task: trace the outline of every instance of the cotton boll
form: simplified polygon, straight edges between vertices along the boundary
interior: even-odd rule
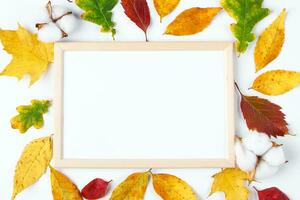
[[[282,146],[274,146],[276,147],[272,147],[267,153],[263,155],[262,159],[268,163],[269,164],[273,166],[279,166],[285,163],[286,161],[286,160],[283,148]]]
[[[65,7],[57,5],[53,5],[52,8],[52,15],[53,19],[56,19],[60,17],[70,11]]]
[[[240,140],[237,140],[235,144],[236,162],[238,166],[238,167],[244,171],[250,172],[254,170],[257,162],[257,156],[252,152],[246,149],[245,148],[241,142]]]
[[[47,42],[55,42],[61,39],[62,38],[62,34],[60,30],[54,23],[50,22],[48,24],[44,24],[38,31],[38,38],[40,41]]]
[[[262,160],[261,161],[258,165],[256,170],[255,179],[261,179],[270,177],[278,172],[279,168],[280,168],[279,166],[275,166],[269,165],[266,161]]]
[[[223,192],[218,192],[214,193],[205,200],[224,200],[225,198],[225,196]]]
[[[265,134],[254,132],[249,134],[243,138],[243,143],[245,147],[249,150],[253,152],[257,155],[260,156],[262,155],[269,150],[272,146],[273,145],[268,136]]]
[[[77,21],[76,17],[72,14],[67,14],[69,15],[66,15],[57,21],[57,23],[60,27],[62,29],[67,33],[72,33],[70,32],[74,31],[75,27],[76,27]]]

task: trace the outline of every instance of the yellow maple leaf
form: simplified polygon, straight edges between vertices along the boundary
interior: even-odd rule
[[[63,174],[52,167],[50,165],[50,168],[51,174],[50,174],[52,190],[53,198],[53,200],[81,200],[83,199],[80,192],[75,184],[67,177]]]
[[[249,191],[245,186],[245,181],[249,181],[249,177],[248,173],[244,172],[241,170],[237,168],[227,168],[218,173],[213,176],[214,180],[211,190],[211,191],[210,195],[216,192],[224,192],[225,194],[225,199],[228,200],[247,200],[248,198]]]
[[[181,0],[153,0],[155,8],[158,13],[160,17],[160,21],[162,21],[162,18],[169,14],[170,13],[176,8],[180,1]]]
[[[255,52],[254,55],[256,67],[256,72],[262,69],[263,68],[275,59],[277,58],[281,51],[285,38],[285,29],[284,25],[286,13],[286,12],[285,8],[281,13],[271,25],[265,29],[259,38],[255,48]]]
[[[46,137],[34,140],[27,145],[24,149],[22,154],[16,166],[15,174],[14,179],[14,186],[13,191],[12,200],[15,199],[16,195],[23,191],[25,189],[34,184],[45,172],[52,158],[52,141],[51,137]]]
[[[256,90],[257,91],[266,95],[276,96],[279,95],[283,94],[291,90],[300,84],[300,74],[299,72],[283,70],[272,70],[264,73],[257,77],[254,81],[251,88]]]
[[[146,171],[148,172],[136,173],[132,174],[129,176],[121,183],[115,188],[110,199],[111,200],[143,200],[144,196],[148,183],[149,179],[150,171]]]
[[[195,7],[186,10],[179,14],[174,21],[169,24],[165,32],[165,34],[167,34],[179,36],[196,34],[196,33],[200,32],[206,28],[211,22],[214,17],[215,16],[223,9],[219,7],[213,8],[201,8]]]
[[[0,39],[6,51],[13,56],[12,60],[0,74],[6,76],[16,76],[19,80],[22,79],[24,75],[28,74],[31,78],[30,85],[36,82],[40,77],[46,70],[49,63],[53,62],[54,52],[54,43],[46,43],[38,41],[36,34],[32,34],[25,29],[19,25],[17,30],[0,30]]]
[[[167,174],[154,174],[152,175],[153,179],[153,185],[156,192],[162,199],[167,200],[196,200],[197,198],[191,187],[184,181],[175,176]]]

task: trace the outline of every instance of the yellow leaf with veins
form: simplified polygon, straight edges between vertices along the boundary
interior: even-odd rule
[[[168,26],[165,32],[165,34],[175,35],[177,36],[190,35],[198,33],[202,31],[210,24],[212,20],[212,19],[223,9],[218,7],[214,8],[201,8],[196,7],[188,9],[187,9],[177,16],[175,20],[170,24]]]
[[[300,74],[299,72],[283,70],[273,70],[265,72],[256,78],[252,85],[252,89],[254,89],[259,92],[264,94],[267,95],[275,96],[283,94],[291,90],[300,84]]]
[[[237,168],[227,168],[229,169],[225,169],[218,173],[213,176],[214,179],[210,195],[216,192],[224,192],[225,194],[225,199],[228,200],[247,200],[248,198],[249,190],[245,187],[245,182],[249,180],[249,176],[248,173],[244,172],[241,170]]]
[[[149,179],[150,171],[146,171],[148,172],[136,173],[135,173],[129,176],[121,183],[115,188],[110,199],[111,200],[143,200],[144,196],[148,183]]]
[[[152,175],[153,179],[153,185],[156,192],[162,199],[167,200],[197,200],[197,198],[193,190],[186,182],[175,176],[167,174],[154,174]]]
[[[53,43],[46,43],[38,41],[37,36],[38,35],[32,34],[25,29],[19,25],[18,29],[14,31],[12,30],[0,30],[0,39],[3,45],[5,50],[13,57],[11,61],[6,67],[0,74],[6,76],[16,76],[19,80],[23,78],[24,75],[28,74],[31,78],[30,85],[36,82],[46,70],[49,63],[53,62],[54,52],[54,47]]]
[[[154,5],[160,17],[160,21],[162,21],[162,18],[169,14],[170,13],[176,8],[180,1],[181,0],[154,0]]]
[[[284,9],[274,22],[268,27],[265,29],[259,38],[255,48],[255,52],[254,55],[256,67],[256,72],[262,69],[263,68],[275,59],[277,58],[281,51],[285,38],[285,29],[284,25],[286,13],[286,10]]]

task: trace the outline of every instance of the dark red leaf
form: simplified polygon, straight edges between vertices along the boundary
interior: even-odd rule
[[[286,194],[285,195],[282,191],[275,187],[270,187],[272,188],[265,189],[260,191],[255,188],[255,190],[256,190],[258,194],[259,200],[289,200],[289,199]]]
[[[122,0],[121,3],[125,11],[125,13],[139,28],[143,30],[145,34],[146,40],[147,42],[147,30],[150,24],[150,13],[148,5],[146,0]]]
[[[246,96],[242,94],[237,85],[236,85],[241,95],[241,104],[240,104],[243,115],[246,121],[247,125],[250,130],[255,130],[259,132],[265,133],[269,136],[277,137],[278,136],[283,136],[288,134],[287,122],[285,120],[285,114],[281,112],[281,107],[265,99],[260,98],[255,96]]]
[[[105,196],[107,192],[110,181],[108,182],[102,179],[98,178],[96,178],[90,182],[83,188],[81,192],[82,196],[86,199],[92,200],[101,198]]]

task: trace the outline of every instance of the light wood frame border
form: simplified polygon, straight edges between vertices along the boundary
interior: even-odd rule
[[[71,42],[69,43],[56,43],[54,49],[54,63],[56,72],[54,105],[55,111],[55,132],[53,138],[54,142],[53,155],[54,165],[58,167],[77,168],[182,168],[223,167],[234,167],[235,163],[234,148],[234,95],[234,78],[233,55],[233,42]],[[226,151],[227,159],[157,159],[159,160],[151,159],[131,159],[127,160],[113,159],[64,159],[63,154],[63,121],[64,117],[63,110],[63,76],[64,51],[154,51],[152,50],[185,51],[183,50],[196,51],[224,51],[226,59],[225,62],[226,69],[224,74],[226,83],[224,84],[226,96],[226,100],[225,104],[226,110],[226,116],[224,116],[226,123]]]

